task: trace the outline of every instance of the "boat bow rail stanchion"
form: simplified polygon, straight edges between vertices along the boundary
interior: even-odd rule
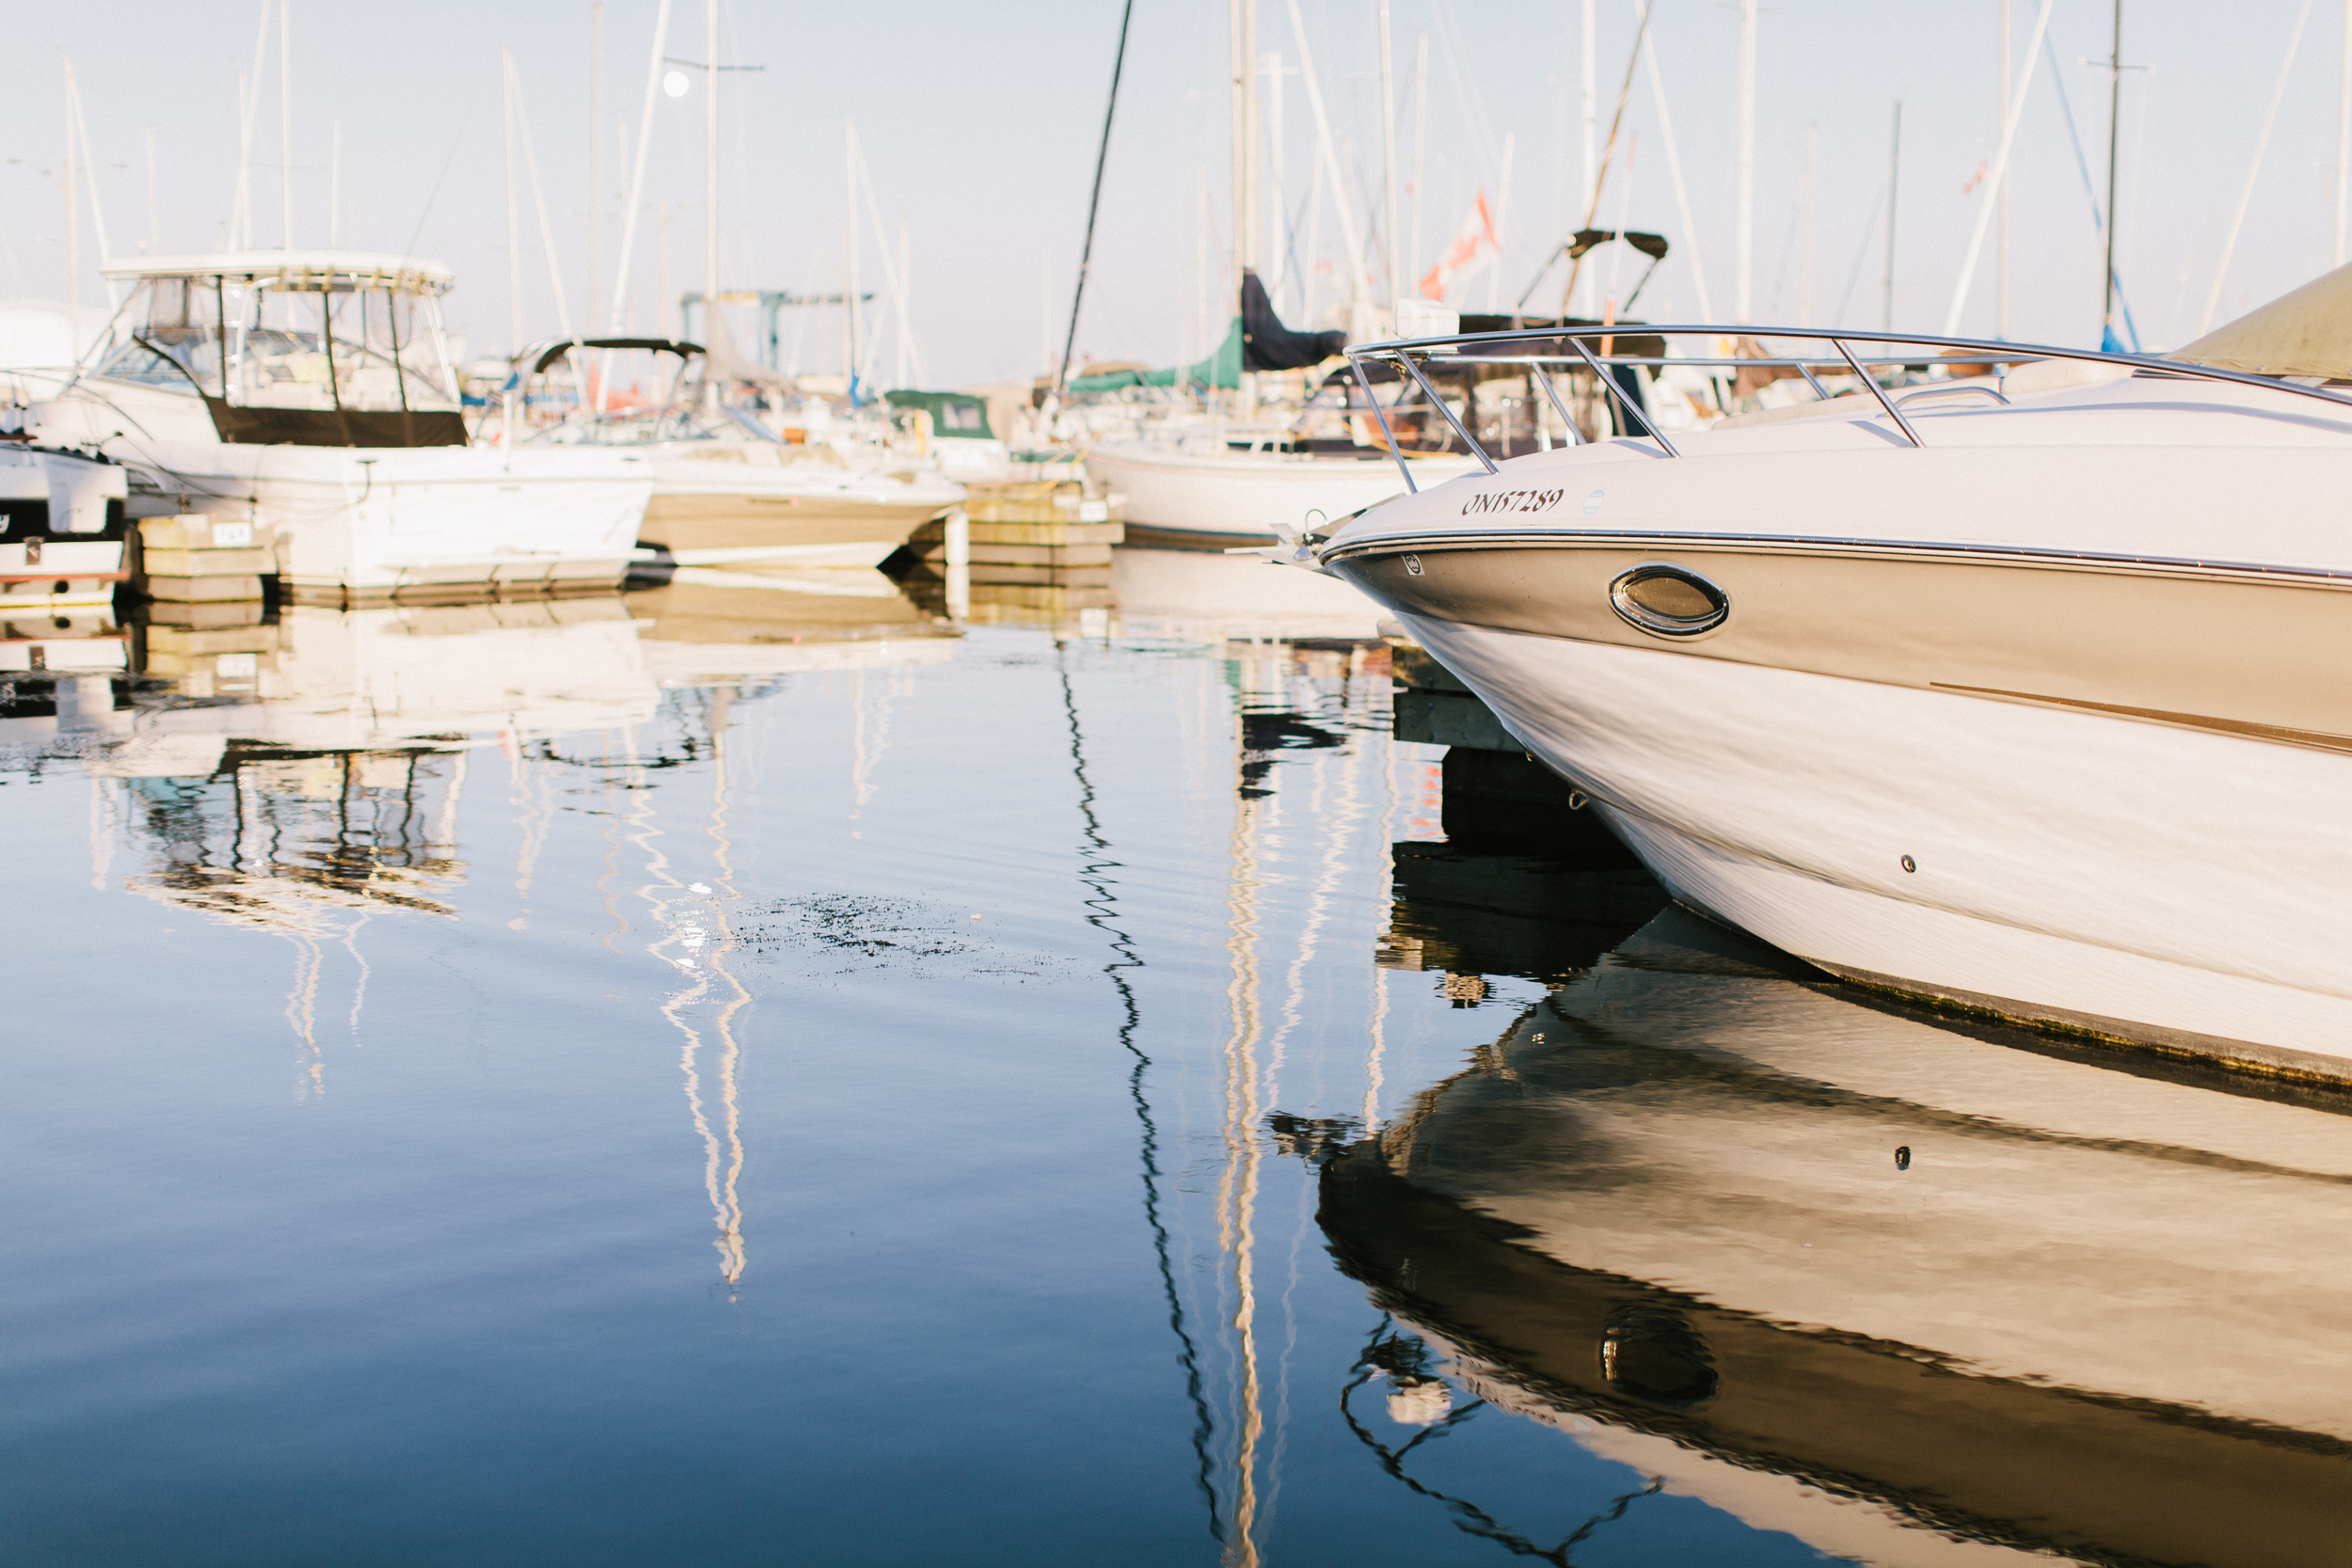
[[[1419,491],[1407,454],[1398,440],[1391,414],[1413,391],[1427,401],[1489,475],[1498,471],[1498,459],[1474,436],[1475,396],[1467,404],[1468,423],[1439,393],[1422,368],[1441,357],[1447,369],[1473,371],[1523,365],[1559,415],[1572,442],[1587,441],[1553,384],[1554,370],[1593,375],[1602,397],[1613,399],[1669,459],[1684,455],[1613,372],[1626,367],[1787,371],[1803,378],[1822,404],[1835,400],[1817,373],[1852,374],[1913,450],[1927,443],[1875,372],[1906,372],[1929,350],[1937,368],[2016,366],[2032,361],[2067,360],[2121,367],[2129,372],[2233,384],[2310,399],[2352,411],[2352,397],[2316,386],[2170,358],[2026,343],[1848,329],[1619,323],[1573,327],[1543,326],[1350,345],[1346,351],[1357,382],[1380,426],[1384,442],[1402,471],[1408,493]],[[1617,338],[1670,340],[1688,337],[1740,341],[1796,340],[1825,344],[1836,356],[1615,354],[1609,351]],[[1393,405],[1381,403],[1368,368],[1375,364],[1392,365],[1408,388]],[[1996,403],[2007,406],[2009,398],[1988,387]],[[1856,354],[1854,344],[1883,352]]]

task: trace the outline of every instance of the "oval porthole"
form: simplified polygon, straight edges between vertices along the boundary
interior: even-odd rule
[[[1612,606],[1620,618],[1638,628],[1663,637],[1689,637],[1710,631],[1724,623],[1731,610],[1728,595],[1718,586],[1696,573],[1664,562],[1647,562],[1629,569],[1612,580],[1609,591]]]

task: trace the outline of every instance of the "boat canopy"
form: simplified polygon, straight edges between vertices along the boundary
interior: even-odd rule
[[[2219,369],[2273,376],[2316,376],[2332,380],[2352,378],[2352,264],[2332,271],[2169,353],[2166,357]]]
[[[101,269],[105,277],[133,280],[167,277],[234,282],[282,280],[289,284],[332,280],[338,286],[394,287],[420,293],[442,294],[453,285],[453,274],[444,262],[412,257],[354,251],[320,250],[261,250],[135,259],[113,262]]]
[[[1239,301],[1244,338],[1245,364],[1251,371],[1277,372],[1311,367],[1344,352],[1346,334],[1333,329],[1318,332],[1293,330],[1279,319],[1263,281],[1253,270],[1244,272]]]
[[[896,389],[886,392],[885,400],[892,408],[920,410],[930,415],[932,436],[939,438],[993,440],[994,436],[989,421],[986,399],[967,393]]]
[[[108,267],[108,276],[137,280],[135,290],[90,362],[93,376],[188,392],[202,398],[223,442],[374,448],[466,445],[467,436],[439,309],[452,275],[441,263],[361,252],[289,250],[147,259]]]
[[[1232,388],[1239,387],[1244,356],[1244,328],[1241,317],[1232,318],[1225,340],[1213,355],[1194,364],[1147,372],[1125,369],[1070,378],[1066,389],[1073,393],[1094,393],[1113,391],[1136,386]]]

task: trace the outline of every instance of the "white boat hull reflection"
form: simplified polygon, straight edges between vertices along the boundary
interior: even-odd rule
[[[2352,1423],[2338,1394],[2352,1377],[2352,1317],[2338,1234],[2352,1171],[2352,1117],[2333,1095],[2217,1093],[2212,1069],[2178,1080],[2122,1073],[2020,1030],[1969,1030],[1804,982],[1798,965],[1672,911],[1529,1012],[1496,1044],[1332,1169],[1323,1212],[1344,1263],[1439,1353],[1456,1381],[1746,1518],[1864,1562],[1995,1561],[2034,1550],[2074,1560],[2278,1565],[2337,1560],[2343,1497],[2352,1492]]]

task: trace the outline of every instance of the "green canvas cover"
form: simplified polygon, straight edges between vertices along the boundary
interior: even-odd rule
[[[895,389],[885,393],[885,401],[894,408],[923,410],[930,415],[933,438],[994,439],[984,399],[968,393]]]
[[[1067,390],[1073,394],[1108,392],[1135,386],[1238,388],[1243,359],[1243,326],[1238,315],[1232,321],[1226,339],[1213,356],[1192,365],[1144,372],[1122,371],[1097,376],[1078,376],[1067,383]]]

